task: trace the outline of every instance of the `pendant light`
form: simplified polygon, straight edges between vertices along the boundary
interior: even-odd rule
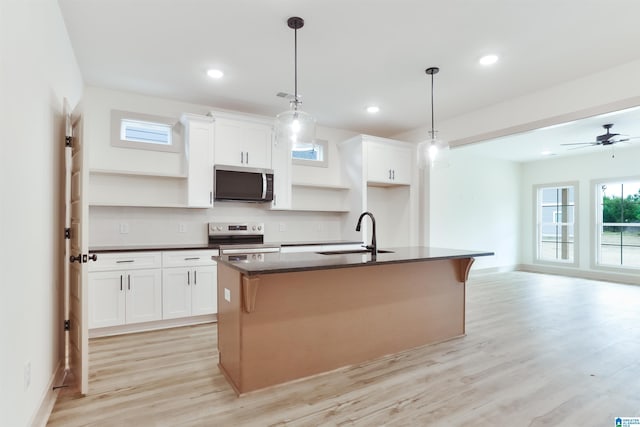
[[[314,118],[300,109],[301,103],[297,89],[297,30],[304,26],[304,20],[299,17],[290,17],[287,21],[288,27],[294,30],[294,95],[290,102],[290,110],[281,113],[276,116],[275,133],[276,131],[276,143],[283,141],[291,145],[302,144],[313,144],[315,136],[315,130],[316,122]]]
[[[434,127],[434,75],[439,72],[439,67],[430,67],[425,70],[426,74],[431,76],[431,131],[429,131],[431,137],[429,141],[421,142],[418,146],[418,163],[420,168],[426,168],[427,164],[433,167],[439,164],[446,165],[449,148],[449,146],[447,142],[436,137],[437,132]]]

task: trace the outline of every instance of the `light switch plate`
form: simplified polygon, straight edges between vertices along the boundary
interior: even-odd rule
[[[227,302],[231,302],[231,294],[229,289],[228,288],[224,288],[224,298]]]

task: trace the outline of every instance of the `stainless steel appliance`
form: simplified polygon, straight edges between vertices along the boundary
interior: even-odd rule
[[[229,223],[212,222],[208,224],[209,247],[220,250],[220,256],[228,256],[229,260],[238,261],[260,261],[264,260],[264,254],[269,253],[280,252],[280,246],[276,244],[264,244],[264,224],[259,222]]]
[[[242,167],[214,165],[214,194],[215,200],[241,201],[256,202],[268,202],[273,200],[273,190],[274,178],[273,171],[269,169],[250,168]]]

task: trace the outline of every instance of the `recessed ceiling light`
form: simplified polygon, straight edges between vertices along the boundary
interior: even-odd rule
[[[496,63],[498,60],[498,56],[493,54],[489,54],[491,55],[487,55],[480,58],[479,63],[484,66],[492,65]]]
[[[371,114],[379,113],[380,109],[378,106],[373,105],[368,107],[367,107],[366,111]]]
[[[541,155],[546,156],[553,155],[554,153],[552,151],[546,150],[541,152]]]
[[[217,79],[223,78],[224,74],[221,70],[215,69],[210,69],[207,71],[207,75],[212,78]]]

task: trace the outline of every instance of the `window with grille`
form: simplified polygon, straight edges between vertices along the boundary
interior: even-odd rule
[[[553,186],[539,186],[536,191],[537,221],[536,233],[537,247],[536,260],[576,264],[576,237],[575,233],[576,207],[576,185],[555,185]]]
[[[599,266],[633,268],[640,268],[640,179],[634,180],[624,180],[599,183],[596,185],[597,239],[596,262]]]

